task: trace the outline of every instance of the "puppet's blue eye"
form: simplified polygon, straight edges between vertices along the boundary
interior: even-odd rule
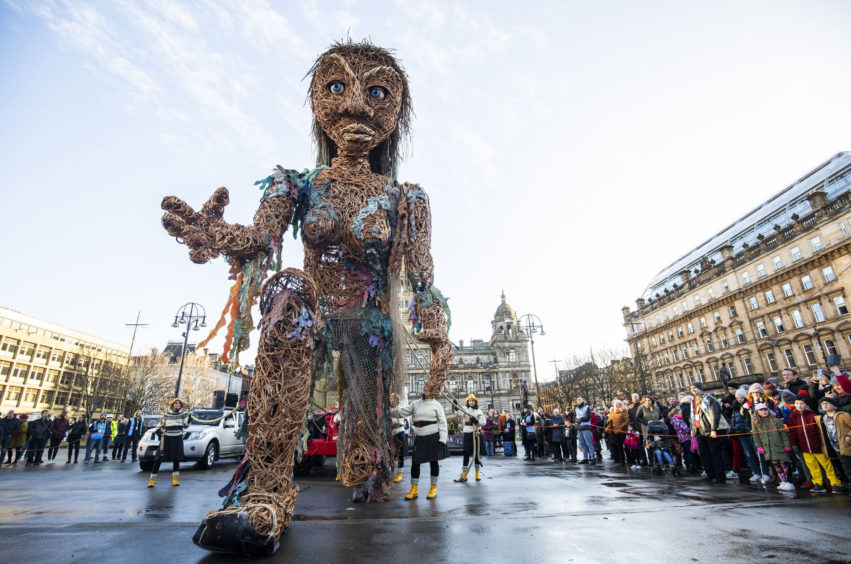
[[[335,81],[330,84],[329,89],[332,93],[339,94],[343,92],[345,88],[344,84],[343,83],[338,81]]]
[[[372,98],[379,100],[383,100],[386,96],[386,91],[382,88],[378,87],[374,87],[370,89],[369,93]]]

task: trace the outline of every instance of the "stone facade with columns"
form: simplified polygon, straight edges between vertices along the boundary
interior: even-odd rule
[[[782,370],[790,367],[806,375],[818,368],[826,368],[826,355],[840,353],[845,367],[851,365],[851,320],[849,313],[851,281],[851,152],[841,152],[661,271],[637,300],[635,310],[625,306],[622,311],[627,338],[634,359],[640,362],[648,380],[648,387],[658,395],[687,389],[691,381],[702,380],[709,390],[722,388],[722,380],[732,379],[734,383],[761,382],[772,376],[780,378]]]

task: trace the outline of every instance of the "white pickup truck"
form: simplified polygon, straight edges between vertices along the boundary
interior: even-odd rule
[[[190,425],[184,432],[184,461],[197,461],[199,468],[208,469],[219,457],[242,457],[245,452],[245,439],[236,436],[245,418],[245,410],[239,410],[218,421],[227,411],[220,409],[193,409],[191,413]],[[159,452],[160,441],[158,437],[157,429],[151,429],[145,433],[139,443],[137,451],[140,466],[143,471],[151,471]]]

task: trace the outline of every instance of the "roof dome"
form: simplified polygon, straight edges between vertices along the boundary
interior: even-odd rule
[[[496,310],[494,317],[494,321],[512,320],[516,320],[516,314],[513,307],[506,302],[505,295],[504,291],[502,291],[501,298],[501,303]]]

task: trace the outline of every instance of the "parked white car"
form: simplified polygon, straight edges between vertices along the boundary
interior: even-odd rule
[[[197,461],[199,468],[206,469],[221,457],[242,457],[245,452],[245,439],[236,436],[245,418],[245,410],[236,411],[216,422],[227,411],[220,409],[196,409],[191,411],[190,426],[184,431],[184,461]],[[145,433],[139,443],[137,451],[140,466],[143,471],[151,471],[159,450],[160,442],[157,436],[157,429],[151,429]]]

